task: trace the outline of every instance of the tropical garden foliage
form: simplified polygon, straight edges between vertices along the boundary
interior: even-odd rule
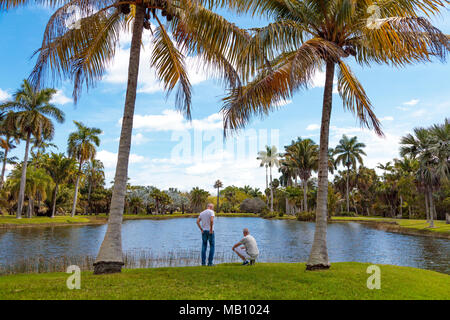
[[[337,89],[346,109],[352,112],[363,126],[374,130],[379,136],[383,133],[368,96],[346,59],[351,59],[360,65],[383,64],[398,67],[445,58],[450,48],[448,37],[433,26],[429,19],[443,9],[448,1],[434,0],[379,1],[271,0],[211,0],[199,1],[183,0],[165,1],[147,0],[121,1],[32,1],[0,0],[0,10],[33,3],[47,5],[55,11],[48,23],[30,80],[25,82],[14,98],[0,107],[0,112],[14,111],[14,117],[8,113],[2,123],[4,139],[3,164],[8,163],[7,152],[13,145],[13,138],[26,140],[24,161],[15,167],[4,187],[17,202],[16,214],[20,219],[24,203],[27,198],[29,215],[34,213],[35,199],[39,204],[49,196],[43,185],[56,183],[54,179],[45,179],[46,170],[39,165],[39,153],[28,176],[27,172],[29,147],[32,137],[38,145],[43,140],[50,140],[53,134],[52,118],[60,122],[64,120],[64,114],[49,103],[54,89],[41,89],[49,78],[54,80],[67,79],[73,81],[75,102],[84,88],[90,87],[103,76],[124,31],[131,31],[132,37],[129,60],[128,81],[115,177],[110,199],[108,228],[95,265],[95,273],[118,272],[123,264],[122,257],[121,224],[127,200],[136,213],[141,204],[138,196],[129,197],[127,184],[129,160],[142,38],[145,29],[152,34],[153,49],[150,63],[169,94],[177,86],[176,105],[189,119],[191,108],[191,88],[185,65],[185,57],[196,54],[201,57],[210,70],[221,78],[229,91],[222,108],[226,131],[243,128],[254,115],[267,115],[300,90],[309,86],[316,72],[325,69],[325,80],[319,145],[305,139],[288,147],[281,163],[276,149],[268,147],[257,156],[266,170],[266,191],[257,197],[265,197],[269,213],[278,210],[294,213],[299,206],[302,211],[315,209],[316,231],[307,269],[329,268],[326,240],[327,216],[339,210],[344,178],[347,215],[353,205],[354,211],[395,215],[406,206],[411,215],[422,212],[405,186],[412,181],[425,197],[426,210],[431,226],[439,210],[435,195],[448,187],[448,144],[442,144],[449,123],[426,130],[428,134],[415,132],[416,137],[405,139],[402,155],[410,157],[412,167],[418,162],[418,170],[410,174],[402,170],[404,159],[397,160],[392,168],[388,165],[381,178],[361,165],[362,146],[344,139],[335,151],[329,150],[329,133],[335,73],[337,73]],[[265,27],[244,31],[211,10],[219,7],[268,18],[271,23]],[[76,212],[78,189],[85,163],[93,163],[93,155],[69,151],[78,163],[78,173],[63,184],[69,190],[53,193],[63,195],[73,187],[72,214]],[[231,186],[220,190],[217,199],[222,210],[236,210],[249,193]],[[154,188],[135,193],[150,196],[158,213],[171,203],[167,193]],[[196,211],[208,200],[209,192],[195,187],[187,196],[191,209]],[[83,17],[78,28],[72,28],[66,25],[67,12],[72,4],[77,4]],[[347,170],[336,174],[334,183],[328,180],[328,174],[337,164],[330,160],[335,154]],[[96,198],[91,174],[88,190],[89,199]],[[280,179],[272,179],[272,169],[276,165],[282,172]],[[373,19],[370,7],[377,5],[379,17]],[[369,196],[361,196],[361,190],[374,193]],[[303,200],[296,201],[300,187]],[[317,181],[311,178],[313,171],[317,171]],[[28,179],[38,179],[41,183],[35,184]],[[302,181],[302,187],[296,184],[297,177]],[[21,168],[20,183],[17,172]]]

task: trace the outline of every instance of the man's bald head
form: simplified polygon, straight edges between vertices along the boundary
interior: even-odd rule
[[[244,236],[249,235],[247,234],[251,234],[250,233],[248,228],[244,228],[243,231]]]
[[[207,209],[213,210],[214,208],[214,204],[210,203],[207,204]]]

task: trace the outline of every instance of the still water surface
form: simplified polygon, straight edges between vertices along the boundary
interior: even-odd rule
[[[437,239],[429,237],[404,235],[377,230],[358,223],[333,223],[328,225],[328,248],[331,262],[354,261],[417,267],[450,274],[450,241],[446,239]],[[242,228],[248,227],[257,241],[261,253],[259,261],[276,262],[306,262],[313,241],[314,223],[280,220],[269,220],[247,217],[218,217],[215,224],[216,238],[216,251],[218,256],[234,258],[231,252],[232,245],[242,238]],[[0,265],[9,265],[24,259],[41,256],[47,259],[64,256],[96,255],[106,230],[106,225],[56,227],[0,229]],[[123,222],[123,249],[128,252],[139,251],[148,251],[161,257],[170,252],[181,252],[200,253],[201,237],[194,218],[184,218],[180,219],[156,220],[133,220]]]

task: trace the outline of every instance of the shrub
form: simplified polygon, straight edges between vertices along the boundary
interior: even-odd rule
[[[303,211],[305,212],[301,212],[297,213],[297,220],[302,221],[315,221],[316,216],[314,211]]]
[[[265,202],[259,198],[248,198],[244,200],[243,201],[240,206],[240,210],[241,212],[258,213],[262,213],[266,206]]]
[[[279,212],[278,215],[279,217],[283,217],[284,213],[285,212]]]
[[[342,211],[338,213],[337,212],[336,216],[354,217],[356,217],[356,214],[354,212],[350,212]]]

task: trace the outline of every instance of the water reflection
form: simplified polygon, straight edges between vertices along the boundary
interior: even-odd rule
[[[450,240],[397,234],[370,228],[360,223],[329,223],[328,232],[328,241],[330,261],[356,261],[409,266],[439,271],[450,274]],[[260,261],[271,261],[297,262],[307,260],[314,236],[314,223],[282,220],[267,220],[249,217],[229,218],[220,217],[216,221],[216,252],[224,257],[230,257],[232,245],[242,238],[242,228],[248,227],[257,240],[261,252]],[[106,229],[106,225],[87,226],[24,228],[0,230],[0,265],[10,265],[21,260],[37,256],[42,256],[47,259],[63,256],[95,256],[99,248]],[[193,218],[183,218],[185,219],[125,221],[123,225],[123,243],[124,251],[149,251],[160,256],[170,252],[180,252],[188,250],[195,253],[200,251],[201,242],[200,233]]]

